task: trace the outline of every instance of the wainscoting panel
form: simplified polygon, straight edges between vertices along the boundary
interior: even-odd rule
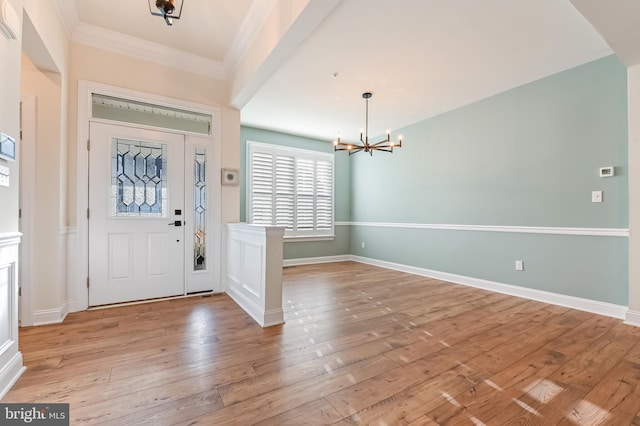
[[[229,296],[263,327],[284,323],[284,319],[282,307],[282,285],[283,243],[284,227],[261,226],[242,224],[228,224],[227,228],[225,273],[224,271],[225,290]]]
[[[0,234],[0,399],[4,396],[20,376],[25,369],[22,360],[22,355],[18,348],[18,250],[20,239],[20,233],[11,233],[7,234]]]

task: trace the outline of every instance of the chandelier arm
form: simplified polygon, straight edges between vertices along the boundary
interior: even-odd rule
[[[348,147],[360,148],[364,148],[364,145],[360,145],[356,143],[349,143],[338,141],[339,142],[334,142],[334,147],[340,149],[344,150],[345,149],[349,149]]]

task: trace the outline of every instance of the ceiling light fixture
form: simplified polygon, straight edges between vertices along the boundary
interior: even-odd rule
[[[175,14],[176,9],[175,4],[175,0],[148,0],[149,9],[151,14],[154,16],[162,16],[168,26],[172,25],[174,19],[180,19],[184,2],[184,0],[178,0],[180,4],[179,10],[177,14]],[[154,13],[154,6],[158,10]],[[156,4],[152,7],[152,2]]]
[[[372,144],[369,143],[368,132],[368,102],[372,95],[369,91],[362,94],[362,98],[366,100],[366,108],[365,129],[360,129],[360,141],[354,144],[342,142],[339,134],[333,143],[334,147],[334,151],[348,151],[350,155],[362,151],[367,152],[371,155],[373,155],[373,151],[380,151],[392,153],[394,148],[398,147],[402,147],[402,135],[400,135],[397,143],[391,141],[390,130],[387,130],[386,139]]]

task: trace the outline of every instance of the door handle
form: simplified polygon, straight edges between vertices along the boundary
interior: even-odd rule
[[[178,220],[176,220],[168,224],[170,226],[175,226],[179,227],[182,226],[182,221]]]

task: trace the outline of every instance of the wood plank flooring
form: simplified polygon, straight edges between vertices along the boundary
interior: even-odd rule
[[[308,424],[437,425],[640,425],[640,328],[625,325],[619,320],[356,263],[348,262],[285,268],[284,302],[286,325],[262,329],[225,295],[181,299],[70,314],[63,324],[21,329],[19,343],[28,369],[2,402],[69,402],[72,425],[304,425]]]

